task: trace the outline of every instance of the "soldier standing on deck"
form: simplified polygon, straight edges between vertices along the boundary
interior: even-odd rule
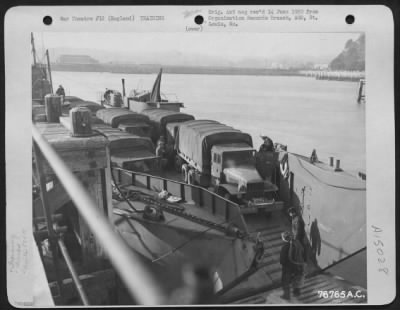
[[[293,239],[299,241],[303,248],[304,252],[304,260],[306,261],[307,257],[306,252],[305,232],[304,223],[298,214],[295,208],[294,207],[290,208],[289,208],[288,212],[291,219],[291,223]]]
[[[166,154],[165,139],[162,135],[158,141],[156,149],[156,156],[159,156],[161,159],[161,168],[164,169],[165,169],[167,164],[167,160],[165,157]]]
[[[61,96],[65,97],[63,96],[65,96],[65,91],[62,85],[59,85],[58,89],[56,91],[56,95]]]
[[[290,300],[291,296],[290,287],[293,286],[293,294],[298,297],[301,293],[301,288],[304,284],[304,257],[303,248],[299,241],[293,239],[292,233],[287,231],[287,232],[282,233],[282,240],[286,243],[281,247],[280,258],[280,263],[282,266],[282,279],[283,295],[281,296],[283,299]]]

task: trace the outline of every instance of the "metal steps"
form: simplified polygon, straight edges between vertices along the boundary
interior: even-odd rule
[[[328,273],[320,274],[305,279],[305,282],[301,290],[301,295],[296,297],[292,295],[292,297],[290,301],[281,298],[283,291],[281,287],[281,277],[280,252],[283,242],[281,239],[281,233],[287,229],[287,225],[282,221],[277,224],[270,225],[266,228],[252,231],[252,236],[260,238],[264,246],[264,254],[259,264],[263,266],[252,276],[264,282],[266,288],[264,292],[260,293],[250,293],[244,296],[239,300],[233,301],[234,304],[344,304],[365,303],[367,300],[366,290],[355,286],[344,280],[335,277]],[[310,262],[307,270],[312,271],[316,269]],[[358,291],[359,297],[355,297],[347,294],[354,294]]]

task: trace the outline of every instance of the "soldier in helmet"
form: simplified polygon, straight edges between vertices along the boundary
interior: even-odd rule
[[[289,215],[291,219],[291,230],[294,241],[295,240],[299,241],[302,246],[304,250],[304,260],[306,260],[306,250],[305,245],[306,247],[305,234],[305,230],[304,223],[302,219],[298,214],[296,208],[292,207],[288,210]]]
[[[313,165],[315,162],[318,162],[318,159],[317,154],[315,149],[314,148],[310,157],[310,161]]]
[[[64,97],[65,95],[65,91],[62,85],[59,85],[58,90],[57,88],[56,93],[59,97],[60,96]]]
[[[161,168],[163,169],[165,168],[167,164],[166,153],[165,139],[164,136],[161,136],[157,143],[156,152],[156,156],[159,156],[161,159]]]
[[[260,175],[264,180],[267,179],[272,182],[275,168],[275,155],[273,141],[269,137],[265,136],[260,136],[264,141],[260,146],[259,150],[256,155],[256,168]]]
[[[303,247],[298,241],[293,239],[293,235],[290,231],[286,231],[281,234],[282,240],[285,242],[281,249],[280,256],[280,263],[282,266],[282,278],[281,278],[283,290],[283,295],[281,296],[283,299],[290,300],[291,296],[291,286],[293,286],[293,293],[295,296],[299,296],[301,292],[300,290],[304,283],[304,260]]]

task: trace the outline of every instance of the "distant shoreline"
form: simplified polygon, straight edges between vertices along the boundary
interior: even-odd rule
[[[192,66],[172,66],[150,65],[117,64],[67,64],[53,63],[50,68],[54,71],[88,72],[102,72],[128,74],[157,74],[162,67],[163,73],[170,74],[196,74],[219,75],[238,75],[281,76],[301,76],[300,70],[294,69],[277,69],[255,68],[210,67]]]

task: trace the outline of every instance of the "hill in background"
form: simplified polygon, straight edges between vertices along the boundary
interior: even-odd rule
[[[365,36],[363,33],[358,39],[354,41],[351,39],[346,42],[344,49],[339,55],[330,62],[329,67],[332,70],[352,70],[365,71]]]

